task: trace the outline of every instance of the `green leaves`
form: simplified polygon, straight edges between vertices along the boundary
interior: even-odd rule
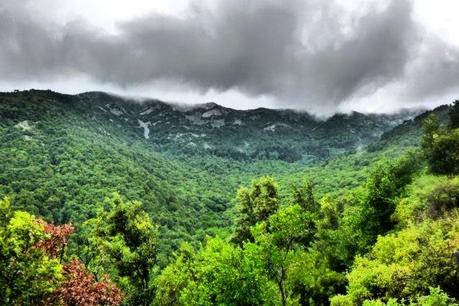
[[[284,198],[285,203],[277,197],[277,185],[271,178],[263,178],[258,181],[254,181],[250,189],[241,189],[238,196],[241,206],[241,217],[237,226],[245,225],[245,231],[250,231],[251,238],[236,244],[231,244],[219,238],[209,239],[203,247],[195,253],[188,245],[183,246],[173,263],[164,269],[156,281],[157,291],[155,302],[160,305],[267,305],[283,305],[299,303],[312,303],[323,304],[328,302],[328,296],[343,286],[345,280],[343,275],[330,269],[327,258],[311,248],[315,240],[318,221],[321,217],[319,204],[315,202],[311,186],[307,183],[303,186],[297,185],[291,197]],[[259,213],[268,211],[269,214]]]
[[[299,243],[302,247],[306,247],[311,243],[315,233],[315,220],[317,216],[314,213],[304,210],[300,205],[296,204],[281,209],[269,218],[268,226],[268,230],[272,238],[273,244],[282,249],[288,250],[292,249],[295,243]]]
[[[273,289],[263,272],[263,263],[257,252],[252,246],[242,249],[218,238],[214,238],[207,241],[206,245],[196,253],[187,245],[183,246],[172,264],[165,268],[156,281],[158,289],[154,303],[156,305],[253,305],[270,304],[275,297]]]
[[[429,158],[430,168],[433,173],[442,174],[459,174],[459,129],[456,129],[442,134],[435,138],[431,149],[428,154],[429,154]]]
[[[277,211],[279,207],[278,190],[277,185],[271,177],[263,177],[253,181],[250,189],[244,188],[245,187],[240,188],[237,194],[236,200],[239,211],[239,216],[236,222],[235,232],[230,240],[235,243],[242,245],[243,242],[248,241],[253,241],[253,237],[249,228],[257,223],[268,219],[271,215]]]
[[[348,298],[356,304],[360,304],[367,299],[381,299],[387,302],[389,298],[406,299],[413,299],[428,292],[429,288],[438,285],[449,293],[456,296],[459,289],[459,279],[456,272],[457,267],[452,255],[459,247],[458,233],[459,225],[459,216],[454,217],[439,221],[426,221],[421,224],[404,229],[399,232],[379,237],[369,255],[356,257],[354,267],[348,275],[349,282],[348,291]]]
[[[449,120],[450,118],[449,127],[451,129],[455,129],[459,128],[459,100],[456,100],[450,108],[449,113]]]
[[[48,237],[44,230],[44,225],[34,217],[28,213],[19,211],[11,213],[8,199],[0,200],[0,212],[2,219],[0,223],[0,304],[33,304],[42,300],[56,289],[62,279],[62,267],[58,260],[49,258],[43,249],[39,248],[37,245]]]
[[[87,255],[91,259],[90,266],[97,267],[103,267],[105,271],[110,271],[112,277],[116,282],[120,283],[127,294],[127,302],[137,304],[149,304],[153,298],[151,285],[153,270],[157,262],[158,248],[158,228],[152,221],[149,215],[144,211],[139,201],[124,202],[120,195],[115,194],[104,202],[105,209],[99,212],[98,216],[93,220],[87,221],[86,226],[88,227],[90,248]]]
[[[441,128],[438,119],[434,114],[425,119],[424,124],[424,130],[422,146],[424,153],[427,158],[431,172],[437,174],[450,175],[459,173],[459,108],[459,102],[455,101],[454,105],[450,109],[449,114],[450,118],[450,122],[447,129]]]

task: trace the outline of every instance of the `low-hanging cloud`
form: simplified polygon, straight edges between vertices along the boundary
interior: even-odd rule
[[[356,13],[346,13],[336,2],[326,1],[220,0],[211,8],[203,4],[193,3],[185,16],[175,17],[153,14],[118,24],[116,34],[96,29],[81,21],[73,21],[63,26],[47,21],[26,8],[27,1],[6,1],[0,7],[0,79],[52,79],[84,74],[98,81],[126,87],[158,81],[167,81],[185,85],[201,92],[236,90],[250,96],[273,96],[281,107],[292,107],[326,113],[334,112],[344,103],[356,97],[368,96],[386,86],[397,84],[398,95],[406,101],[437,95],[455,89],[459,84],[459,50],[434,37],[428,37],[412,16],[412,2],[408,0],[390,0],[383,6],[370,5]]]

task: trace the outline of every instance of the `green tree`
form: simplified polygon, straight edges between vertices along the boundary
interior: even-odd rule
[[[422,296],[418,298],[418,302],[419,306],[458,306],[457,300],[449,296],[439,288],[437,287],[431,287],[430,290],[430,294],[426,296]]]
[[[257,223],[268,219],[271,215],[277,211],[279,206],[278,191],[277,183],[270,177],[263,177],[252,182],[251,188],[241,187],[237,194],[236,201],[239,208],[239,216],[236,222],[235,231],[231,239],[233,243],[241,244],[246,241],[253,241],[253,237],[251,233],[250,228]]]
[[[157,263],[158,247],[158,229],[149,216],[142,208],[141,203],[136,201],[124,202],[119,194],[115,194],[104,202],[104,210],[99,212],[96,218],[88,221],[86,225],[90,227],[90,249],[87,253],[90,257],[90,268],[103,267],[105,271],[110,271],[113,280],[119,283],[127,295],[126,299],[127,303],[139,305],[149,305],[153,297],[153,289],[151,285],[153,269]]]
[[[36,305],[40,303],[55,290],[63,279],[62,272],[62,266],[58,259],[50,258],[39,244],[49,237],[45,232],[44,224],[33,216],[26,212],[19,211],[13,212],[10,208],[10,203],[8,199],[0,200],[0,304],[5,305]]]
[[[344,272],[352,263],[355,252],[355,236],[360,234],[360,231],[357,231],[350,225],[349,218],[354,214],[361,211],[356,209],[350,209],[353,207],[347,207],[346,212],[346,216],[343,215],[346,205],[349,205],[349,199],[334,199],[329,196],[326,196],[319,201],[321,207],[320,212],[320,217],[316,222],[317,229],[316,238],[312,247],[319,252],[326,259],[332,270],[340,272]]]
[[[422,145],[423,150],[428,162],[431,172],[437,174],[450,175],[459,173],[459,101],[455,101],[454,105],[450,107],[449,116],[450,118],[449,129],[440,129],[440,125],[438,119],[435,115],[430,115],[424,122],[423,129],[424,127]]]
[[[299,298],[299,296],[306,294],[303,282],[296,283],[290,280],[295,270],[293,267],[306,255],[305,251],[312,241],[315,233],[314,215],[310,212],[303,209],[299,204],[283,207],[266,221],[258,223],[252,230],[254,238],[254,242],[243,246],[248,249],[252,248],[257,251],[257,256],[260,257],[264,268],[264,272],[273,282],[277,287],[279,295],[280,304],[284,305]]]
[[[428,157],[429,163],[430,168],[433,173],[440,174],[445,174],[450,175],[459,173],[459,129],[456,129],[443,134],[435,138],[432,148]]]
[[[182,296],[183,290],[188,287],[190,282],[196,280],[196,276],[194,269],[196,266],[194,249],[189,244],[183,243],[177,253],[173,255],[175,258],[169,265],[162,270],[160,275],[155,279],[154,284],[156,289],[155,294],[154,305],[178,305]]]
[[[408,299],[428,293],[430,287],[439,287],[452,297],[459,298],[459,279],[457,273],[457,264],[453,255],[459,247],[458,233],[459,219],[457,215],[447,219],[436,221],[428,220],[420,224],[414,225],[395,233],[384,236],[380,236],[369,254],[357,257],[352,270],[348,275],[349,283],[347,297],[337,297],[332,305],[342,305],[343,300],[347,300],[352,305],[359,305],[367,299],[380,299],[387,302],[390,298],[403,299]]]
[[[450,118],[449,124],[449,128],[451,129],[455,129],[459,128],[459,100],[456,100],[450,108],[449,113],[449,120]]]
[[[305,252],[296,252],[297,256],[293,261],[289,269],[289,276],[287,280],[287,285],[292,291],[292,295],[297,297],[298,303],[303,306],[316,305],[329,305],[329,298],[343,291],[347,282],[345,275],[333,270],[324,254],[314,249]]]
[[[309,209],[316,209],[311,188],[307,185],[303,190],[295,189],[285,206],[267,214],[253,214],[253,225],[247,224],[252,240],[247,240],[241,245],[228,243],[220,239],[211,239],[195,255],[189,246],[184,246],[174,262],[163,270],[156,282],[157,287],[156,304],[165,305],[179,304],[184,305],[259,305],[264,304],[285,305],[299,302],[305,305],[310,302],[325,303],[329,300],[327,293],[334,292],[332,284],[342,284],[344,278],[339,274],[328,269],[327,261],[316,254],[312,256],[307,252],[316,235],[316,218],[320,215]],[[245,196],[246,204],[258,203],[272,203],[273,195],[277,196],[277,192],[269,192],[269,187],[276,186],[273,179],[263,181],[261,189],[256,181],[251,190],[244,190],[239,196]],[[251,210],[260,212],[260,208]]]
[[[263,263],[251,247],[244,249],[218,238],[214,238],[207,241],[205,246],[195,253],[189,245],[183,245],[176,258],[170,265],[166,267],[155,281],[157,289],[153,305],[273,305],[276,298],[275,291],[272,285],[263,273]],[[244,245],[252,245],[248,243]]]
[[[355,217],[349,216],[349,220],[356,219],[358,221],[351,225],[357,232],[362,231],[361,241],[362,241],[360,252],[365,252],[375,241],[378,235],[382,235],[386,233],[394,227],[395,223],[392,216],[395,211],[397,198],[402,192],[405,186],[410,183],[414,174],[420,168],[419,155],[414,152],[400,159],[394,163],[384,162],[375,167],[366,184],[362,194],[356,196],[358,208],[353,213],[351,208],[348,212],[355,215]]]
[[[318,212],[319,208],[319,204],[316,200],[314,196],[313,187],[312,183],[308,180],[305,179],[299,183],[292,184],[292,192],[290,202],[294,204],[298,204],[304,209],[313,212]]]
[[[422,140],[421,144],[424,151],[427,155],[429,154],[433,147],[435,139],[440,133],[440,123],[437,116],[433,114],[430,114],[423,122],[423,133]]]

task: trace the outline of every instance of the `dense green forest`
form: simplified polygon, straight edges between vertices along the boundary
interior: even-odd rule
[[[409,112],[392,115],[339,114],[326,120],[286,110],[235,111],[209,103],[194,109],[155,101],[136,103],[100,93],[69,96],[47,91],[27,91],[0,94],[0,304],[11,305],[365,305],[458,305],[459,298],[459,102],[420,114]]]

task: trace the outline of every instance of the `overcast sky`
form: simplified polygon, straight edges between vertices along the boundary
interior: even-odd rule
[[[294,108],[325,115],[340,111],[388,112],[403,108],[438,105],[450,102],[459,95],[459,0],[329,0],[211,0],[207,1],[177,0],[160,1],[142,0],[0,0],[0,90],[47,88],[67,93],[101,90],[129,96],[160,98],[167,101],[190,103],[213,101],[226,106],[245,109],[259,107]]]

